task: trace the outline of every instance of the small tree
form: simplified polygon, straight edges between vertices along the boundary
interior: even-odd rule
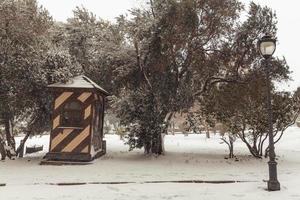
[[[268,117],[265,96],[266,92],[265,79],[260,73],[254,73],[248,76],[252,77],[249,81],[242,84],[226,84],[214,89],[214,95],[210,95],[202,105],[200,114],[205,113],[209,113],[214,116],[217,121],[226,125],[229,133],[229,143],[230,141],[230,137],[234,138],[237,137],[243,141],[253,156],[260,159],[263,155],[267,155],[268,146],[265,146],[265,142],[268,136]],[[272,96],[273,100],[272,104],[273,110],[273,120],[275,144],[280,141],[286,129],[290,126],[294,124],[300,109],[299,99],[296,95],[292,96],[290,92],[275,92],[273,89]],[[228,140],[226,140],[225,144],[228,144]],[[215,105],[212,108],[211,105]]]
[[[251,2],[248,12],[248,18],[241,23],[237,24],[236,28],[230,37],[232,42],[223,47],[227,49],[225,62],[219,64],[224,65],[229,64],[235,71],[225,70],[226,74],[232,74],[235,81],[221,80],[216,80],[210,92],[197,99],[196,106],[198,103],[200,107],[195,117],[200,121],[204,118],[211,117],[216,121],[226,125],[228,129],[228,133],[243,140],[254,157],[261,157],[263,153],[263,145],[267,137],[267,121],[265,99],[266,90],[264,76],[264,69],[260,67],[261,56],[257,50],[257,41],[260,36],[267,32],[276,35],[277,29],[277,21],[275,13],[267,7],[263,7]],[[285,98],[286,96],[290,96],[290,94],[274,92],[273,88],[274,99],[278,99],[278,104],[274,105],[274,122],[278,123],[274,126],[281,127],[275,130],[281,131],[293,121],[293,117],[285,118],[279,117],[280,115],[285,116],[293,116],[285,113],[293,113],[296,111],[287,107],[279,107],[282,105],[279,101],[289,102],[293,101],[291,97]],[[281,81],[289,78],[289,69],[285,60],[276,58],[272,60],[272,67],[271,71],[272,80]],[[230,139],[225,140],[230,144]],[[288,111],[283,109],[290,109]]]
[[[152,153],[157,154],[163,154],[163,139],[160,133],[166,132],[166,127],[163,123],[164,119],[160,113],[161,112],[155,104],[155,100],[153,96],[150,92],[146,93],[143,89],[143,91],[137,90],[138,91],[133,91],[131,95],[127,97],[129,99],[124,99],[120,105],[119,116],[122,120],[121,122],[127,125],[128,130],[129,134],[127,138],[128,139],[127,143],[130,147],[130,151],[136,148],[140,148],[144,147],[146,154]]]
[[[228,147],[229,151],[228,158],[231,159],[235,157],[234,152],[234,143],[236,140],[236,135],[228,133],[230,134],[226,135],[224,134],[221,139]]]

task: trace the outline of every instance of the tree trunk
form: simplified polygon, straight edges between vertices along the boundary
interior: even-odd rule
[[[223,140],[225,144],[227,144],[229,151],[228,159],[229,157],[229,159],[234,158],[234,141],[231,136],[227,137],[229,138],[229,141],[227,141],[227,140],[225,137],[221,138],[222,142]],[[227,159],[226,156],[225,158]]]
[[[229,143],[230,143],[229,148],[229,158],[234,158],[234,154],[233,151],[234,153],[234,148],[233,143],[234,143],[230,138]]]
[[[205,121],[204,123],[204,127],[206,134],[206,138],[209,139],[210,137],[209,127],[207,123]]]
[[[23,155],[22,155],[24,151],[24,148],[25,144],[29,137],[31,133],[32,132],[27,131],[27,132],[24,138],[22,139],[24,140],[21,140],[20,144],[17,150],[16,151],[16,155],[20,157],[23,157]]]
[[[14,151],[15,149],[15,141],[13,135],[12,125],[11,120],[7,118],[8,119],[4,119],[5,133],[6,139],[8,146],[12,148]]]
[[[152,139],[151,153],[153,153],[157,155],[161,155],[165,152],[164,145],[164,134],[165,136],[168,132],[168,129],[170,125],[170,121],[171,121],[174,114],[174,113],[163,112],[158,119],[162,119],[160,120],[158,120],[154,126],[158,132],[157,131],[154,135],[154,139]],[[162,124],[166,124],[165,125],[163,128],[159,128]]]
[[[143,153],[147,154],[150,154],[151,149],[151,145],[150,142],[145,142],[144,144],[144,148],[145,152]]]
[[[24,154],[24,145],[22,145],[22,148],[20,144],[18,149],[21,149],[17,152],[17,156],[20,158],[23,158]],[[21,145],[22,143],[24,143],[22,139],[21,141]]]
[[[4,145],[4,141],[2,139],[0,135],[0,148],[1,160],[5,160],[6,158],[6,153]]]
[[[206,138],[209,139],[210,139],[210,134],[209,130],[206,130]]]
[[[260,159],[262,158],[259,153],[256,146],[251,146],[250,144],[245,137],[244,134],[239,134],[239,136],[242,141],[243,142],[244,142],[249,150],[250,153],[256,158],[260,158]]]
[[[171,131],[172,135],[175,135],[175,122],[173,120],[171,123]]]
[[[161,155],[163,152],[163,141],[162,134],[160,133],[158,133],[155,139],[155,140],[152,141],[152,147],[151,152],[157,155]]]
[[[260,153],[257,147],[256,143],[254,143],[252,149],[253,154],[254,152],[255,157],[257,157],[261,158]]]

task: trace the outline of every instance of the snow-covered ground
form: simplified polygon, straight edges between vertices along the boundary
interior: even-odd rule
[[[44,166],[38,165],[48,148],[49,136],[31,138],[26,145],[44,144],[45,152],[29,155],[24,158],[11,161],[0,162],[0,183],[6,183],[6,187],[0,187],[0,200],[21,199],[61,199],[65,200],[84,199],[116,199],[120,200],[149,199],[164,199],[215,200],[219,199],[226,200],[268,199],[273,200],[279,199],[294,200],[300,200],[300,128],[290,127],[276,149],[278,156],[278,172],[282,190],[278,192],[267,192],[264,180],[268,180],[268,171],[267,160],[258,160],[251,157],[243,144],[238,140],[235,145],[235,152],[239,159],[238,161],[224,159],[228,152],[226,146],[220,144],[219,136],[214,136],[210,139],[206,139],[204,135],[190,135],[186,137],[184,135],[166,136],[165,143],[166,155],[158,157],[145,156],[142,150],[128,151],[128,147],[124,145],[117,135],[106,135],[107,145],[107,154],[90,165],[82,166]],[[221,181],[227,180],[240,181],[248,181],[244,183],[221,184],[185,183],[143,183],[149,181],[181,181],[184,180]],[[70,186],[58,186],[57,183],[88,183],[84,185]],[[134,182],[129,184],[95,184],[95,182]]]

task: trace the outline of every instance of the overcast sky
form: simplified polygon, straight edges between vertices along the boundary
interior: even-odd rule
[[[295,80],[286,84],[282,84],[282,88],[289,90],[294,90],[298,87],[300,87],[300,50],[297,50],[297,47],[300,47],[300,14],[299,10],[300,4],[300,0],[253,0],[263,5],[267,5],[276,11],[279,22],[278,27],[279,30],[278,35],[279,44],[275,54],[278,56],[285,56],[290,67],[293,72],[292,78]],[[39,3],[49,10],[54,19],[58,21],[65,21],[68,17],[72,16],[72,10],[77,6],[83,6],[98,16],[104,19],[112,20],[119,15],[126,13],[128,9],[142,5],[143,0],[38,0]],[[247,4],[251,1],[249,0],[241,0]]]

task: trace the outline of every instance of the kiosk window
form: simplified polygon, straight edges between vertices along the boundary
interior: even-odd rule
[[[61,126],[66,127],[80,127],[82,126],[83,118],[83,107],[81,102],[79,101],[73,101],[66,103],[66,104],[63,109],[61,119]]]

